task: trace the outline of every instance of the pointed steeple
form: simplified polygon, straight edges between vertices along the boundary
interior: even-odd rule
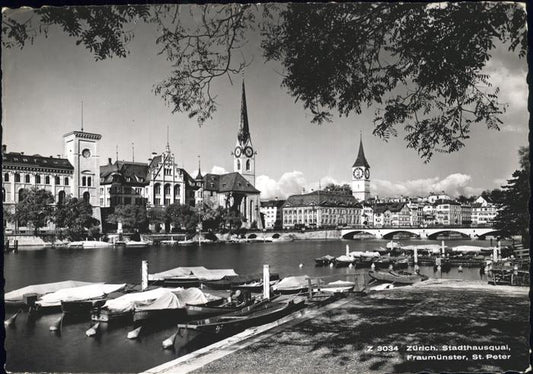
[[[201,173],[201,168],[200,157],[198,154],[198,171],[197,175],[195,179],[196,180],[198,181],[203,179],[203,177]]]
[[[362,139],[362,131],[360,134],[360,140],[359,151],[356,159],[353,165],[353,167],[363,166],[366,168],[370,168],[369,164],[368,163],[364,154],[363,144]]]
[[[250,138],[249,126],[248,122],[247,109],[246,101],[245,86],[243,79],[242,86],[242,92],[241,107],[240,122],[240,126],[238,136],[238,140],[240,144],[245,144]]]

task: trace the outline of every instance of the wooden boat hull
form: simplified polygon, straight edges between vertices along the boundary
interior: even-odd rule
[[[261,325],[272,322],[304,306],[303,300],[298,303],[289,303],[269,302],[255,308],[250,311],[233,313],[201,321],[194,324],[178,324],[178,328],[183,328],[202,333],[221,335],[229,334],[244,330],[250,327]]]
[[[369,273],[370,277],[378,281],[399,284],[403,284],[407,285],[417,283],[427,279],[427,277],[423,275],[413,274],[408,275],[406,274],[402,274],[391,272],[370,271]]]
[[[175,309],[165,309],[143,310],[135,310],[133,313],[133,323],[156,323],[160,324],[182,322],[187,319],[187,315],[186,308],[177,308]]]
[[[112,311],[104,308],[91,312],[91,320],[97,322],[104,322],[108,323],[115,322],[131,322],[133,319],[133,311],[120,312]]]
[[[94,308],[98,308],[104,305],[107,299],[104,298],[97,299],[82,300],[70,301],[61,301],[61,309],[64,314],[90,314]]]

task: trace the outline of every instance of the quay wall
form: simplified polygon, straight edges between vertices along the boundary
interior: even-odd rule
[[[18,241],[18,246],[45,246],[50,245],[50,242],[47,242],[43,240],[43,238],[37,236],[21,235],[5,235],[5,240],[7,244],[8,241],[10,247],[14,245],[15,241]]]

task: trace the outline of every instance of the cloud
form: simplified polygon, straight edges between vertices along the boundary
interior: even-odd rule
[[[437,177],[431,178],[411,180],[400,182],[393,182],[385,180],[375,180],[371,182],[371,188],[372,194],[384,197],[389,197],[402,195],[407,196],[422,196],[427,195],[433,192],[437,193],[444,192],[452,197],[456,197],[460,195],[476,195],[482,192],[482,189],[469,186],[471,179],[470,175],[457,173],[449,175],[443,179]]]
[[[504,125],[502,125],[501,124],[500,129],[502,132],[509,132],[522,133],[526,133],[528,129],[527,128],[526,126],[522,127],[515,126],[508,124]]]
[[[308,190],[307,182],[302,172],[299,171],[285,172],[277,182],[275,180],[265,175],[258,176],[256,179],[256,188],[261,191],[261,199],[271,199],[277,197],[281,199],[285,199],[290,195],[302,193],[303,189]]]
[[[213,174],[224,174],[228,173],[225,168],[218,166],[214,165],[216,166],[213,166],[210,173]]]

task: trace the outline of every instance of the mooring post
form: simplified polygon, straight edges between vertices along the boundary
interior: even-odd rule
[[[308,296],[310,300],[312,297],[312,285],[311,278],[308,277],[307,279],[308,281]]]
[[[141,283],[141,290],[143,291],[147,289],[148,285],[148,264],[147,260],[143,260],[142,262],[141,269],[141,278],[142,276]]]
[[[349,256],[349,245],[347,244],[346,246],[345,255],[348,256]]]
[[[270,297],[270,284],[269,265],[264,263],[263,268],[263,298],[265,299],[269,299]]]

